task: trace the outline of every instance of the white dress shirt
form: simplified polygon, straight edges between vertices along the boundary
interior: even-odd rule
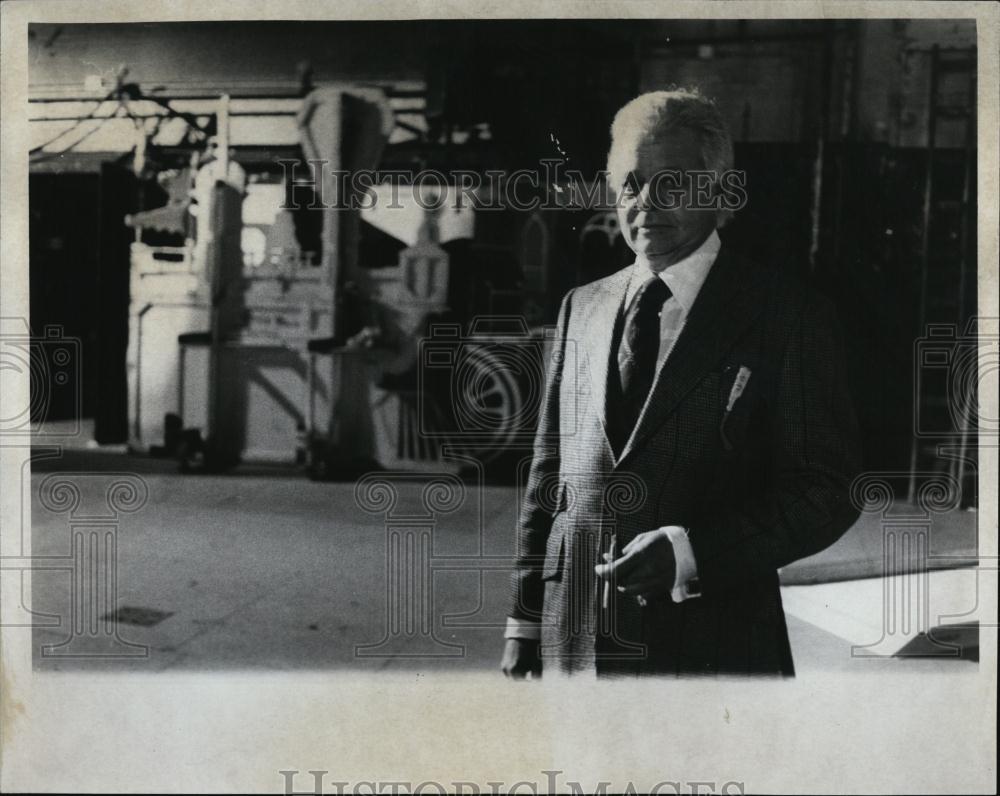
[[[684,259],[665,267],[657,267],[657,258],[637,256],[626,292],[624,307],[628,307],[641,285],[652,275],[658,275],[671,290],[671,297],[664,303],[660,316],[660,343],[657,358],[657,375],[671,353],[704,282],[721,248],[721,240],[714,230],[699,247]],[[700,595],[689,587],[697,577],[697,567],[693,551],[685,529],[678,526],[667,526],[656,529],[667,536],[673,547],[676,564],[675,578],[671,596],[675,603]],[[510,617],[507,622],[505,638],[539,639],[540,635],[540,623],[528,622]]]
[[[657,374],[671,352],[722,245],[717,233],[713,231],[700,247],[685,258],[672,265],[655,270],[656,258],[638,257],[633,266],[633,272],[626,292],[625,307],[629,306],[637,291],[648,278],[656,273],[670,289],[672,296],[664,304],[661,313],[661,337],[657,360]]]

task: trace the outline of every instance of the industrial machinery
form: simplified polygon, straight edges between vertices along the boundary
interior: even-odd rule
[[[193,230],[182,247],[150,247],[138,239],[132,249],[129,367],[131,446],[148,450],[161,437],[165,415],[177,415],[186,432],[179,443],[184,464],[196,456],[209,467],[225,468],[241,460],[293,461],[302,455],[306,433],[330,437],[337,408],[336,394],[353,374],[336,358],[313,363],[308,349],[310,340],[334,338],[340,273],[353,267],[356,214],[335,209],[324,211],[318,251],[302,251],[285,206],[285,186],[271,182],[245,183],[238,167],[229,160],[225,97],[219,109],[215,150],[194,159],[188,209],[195,212]],[[333,169],[373,166],[393,122],[383,100],[375,90],[318,89],[304,99],[298,118],[303,148],[309,158],[328,163],[318,176],[332,209],[343,204],[328,176]],[[156,210],[127,219],[136,228],[164,223]],[[356,132],[349,147],[342,144],[342,132],[348,115]]]
[[[132,251],[129,353],[130,446],[178,458],[183,469],[224,469],[243,461],[300,463],[315,477],[349,475],[376,466],[404,470],[453,469],[531,446],[543,379],[545,335],[532,334],[519,317],[464,318],[449,306],[451,259],[440,243],[439,212],[408,209],[416,239],[400,251],[395,267],[369,268],[358,259],[362,223],[351,184],[335,175],[375,167],[394,124],[391,109],[379,90],[346,86],[315,89],[304,98],[297,119],[302,152],[313,167],[279,177],[247,175],[231,156],[227,136],[228,103],[222,97],[211,144],[168,181],[169,204],[127,218],[138,233]],[[154,246],[143,241],[144,229],[167,229],[185,234],[182,246]],[[304,246],[300,226],[303,205],[317,234]]]

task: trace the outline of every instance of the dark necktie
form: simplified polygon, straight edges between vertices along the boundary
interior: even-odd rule
[[[663,305],[672,295],[671,290],[659,276],[651,276],[642,285],[625,312],[617,354],[618,387],[616,401],[610,404],[614,417],[608,418],[615,429],[613,442],[618,451],[623,448],[633,430],[653,383],[660,341],[660,315]]]

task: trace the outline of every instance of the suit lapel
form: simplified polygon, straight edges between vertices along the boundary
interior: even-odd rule
[[[739,261],[723,246],[705,281],[672,352],[657,375],[632,434],[618,459],[618,464],[625,460],[650,433],[666,420],[683,398],[718,362],[762,309],[764,283],[758,270],[752,264]]]
[[[606,440],[610,448],[607,426],[606,413],[606,392],[612,341],[616,319],[625,294],[632,271],[631,264],[609,277],[597,292],[585,314],[584,324],[583,341],[588,363],[588,371],[591,383],[590,387],[594,411],[600,418]]]

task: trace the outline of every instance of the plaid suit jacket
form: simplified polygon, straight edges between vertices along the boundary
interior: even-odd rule
[[[627,285],[629,269],[570,291],[562,302],[531,465],[523,482],[510,616],[542,622],[542,654],[546,670],[597,670],[600,674],[794,673],[778,584],[777,569],[831,545],[859,516],[849,499],[849,486],[860,468],[857,425],[846,383],[842,346],[831,306],[792,277],[743,260],[723,245],[669,358],[658,375],[631,437],[617,456],[607,437],[606,398],[613,331]],[[667,597],[643,607],[613,590],[609,610],[602,609],[594,567],[610,533],[616,534],[619,551],[634,535],[670,524],[686,526],[697,562],[703,596],[677,604]],[[725,407],[740,367],[750,368],[751,378],[730,412]]]

